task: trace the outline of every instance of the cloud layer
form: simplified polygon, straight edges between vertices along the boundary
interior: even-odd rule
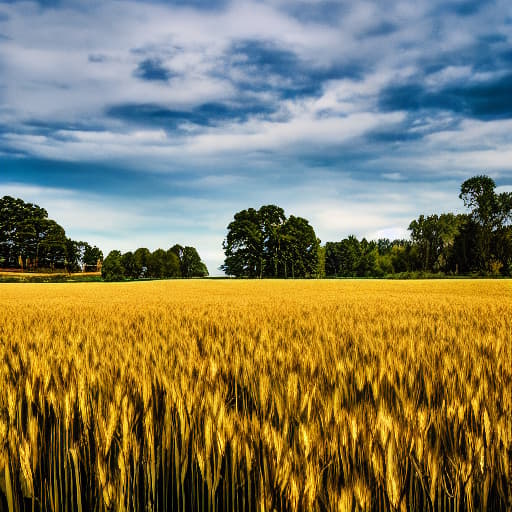
[[[459,209],[457,190],[462,180],[477,173],[489,173],[501,187],[512,184],[512,9],[506,0],[486,1],[355,2],[310,0],[208,1],[57,1],[0,3],[0,192],[37,200],[52,213],[52,204],[60,213],[59,192],[73,211],[95,211],[94,229],[71,212],[60,221],[77,237],[101,243],[104,249],[170,245],[176,241],[196,244],[214,274],[222,261],[221,244],[227,224],[237,209],[273,202],[310,219],[324,242],[355,233],[361,235],[405,234],[408,222],[421,213]]]

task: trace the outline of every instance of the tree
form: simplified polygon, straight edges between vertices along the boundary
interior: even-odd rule
[[[178,259],[181,263],[183,256],[184,247],[179,244],[176,244],[170,248],[169,251],[173,252],[178,258]]]
[[[359,244],[359,260],[356,269],[356,275],[359,277],[365,277],[380,276],[380,270],[377,265],[378,250],[376,241],[368,241],[364,237]]]
[[[326,277],[326,269],[325,271],[326,265],[326,251],[325,247],[324,247],[319,244],[318,249],[318,263],[316,275],[317,278],[322,279]]]
[[[33,261],[37,261],[40,243],[44,241],[47,227],[48,217],[47,211],[36,205],[9,196],[5,196],[0,199],[0,261],[2,265],[9,267],[16,267],[19,261],[26,261],[27,257]]]
[[[313,277],[316,275],[318,267],[318,250],[320,243],[316,236],[313,228],[306,219],[292,215],[285,222],[281,230],[281,250],[282,268],[284,272],[284,277],[300,278]]]
[[[85,242],[75,242],[66,237],[65,230],[56,222],[48,218],[47,210],[28,202],[5,195],[0,201],[0,265],[11,267],[23,265],[25,269],[34,269],[41,267],[50,269],[59,268],[75,271],[82,265],[82,258],[87,247],[91,247]],[[102,256],[101,251],[95,247],[95,265]]]
[[[147,277],[156,278],[162,278],[166,277],[166,270],[167,256],[166,252],[162,249],[158,249],[151,253],[147,261]]]
[[[171,249],[166,252],[165,275],[167,277],[177,278],[181,276],[181,267],[180,260],[176,253]]]
[[[264,255],[261,273],[266,277],[279,277],[279,263],[282,257],[281,250],[282,229],[286,219],[286,217],[283,209],[274,205],[265,205],[259,209],[258,214],[260,221],[260,228],[263,247],[262,249]]]
[[[133,252],[129,251],[121,255],[121,263],[123,267],[124,271],[124,277],[131,279],[135,279],[139,277],[139,271],[138,271],[135,259]]]
[[[138,248],[134,253],[134,272],[133,277],[138,279],[141,278],[148,277],[148,263],[151,255],[150,251],[146,248]]]
[[[359,262],[360,264],[361,250],[358,239],[353,235],[351,235],[347,238],[342,240],[340,246],[340,264],[339,262],[340,275],[344,277],[356,277],[358,274]]]
[[[43,231],[38,235],[42,238],[38,246],[36,256],[40,267],[53,269],[56,268],[65,268],[67,261],[67,240],[64,229],[54,221],[50,220],[45,220],[43,224]]]
[[[117,250],[112,250],[108,255],[103,262],[102,269],[101,268],[102,278],[106,281],[119,281],[125,279],[125,273],[124,268],[122,262],[122,257],[121,252]]]
[[[87,244],[84,252],[82,260],[85,270],[97,270],[98,266],[98,263],[103,261],[103,252],[96,246],[91,246]]]
[[[332,277],[337,277],[341,275],[341,256],[342,246],[341,242],[327,242],[325,245],[325,275]]]
[[[311,277],[317,274],[318,268],[318,253],[319,243],[313,229],[305,218],[291,216],[287,221],[283,209],[274,205],[266,205],[257,210],[250,208],[236,213],[233,220],[228,226],[228,233],[223,245],[226,257],[224,263],[221,267],[227,274],[242,277],[260,278],[265,277]]]
[[[186,246],[183,250],[181,264],[181,275],[188,278],[195,277],[204,277],[208,276],[208,271],[205,265],[202,261],[197,251],[194,247]]]
[[[455,270],[454,265],[453,251],[455,240],[459,233],[463,219],[463,217],[449,213],[439,215],[435,214],[426,217],[422,215],[416,220],[412,221],[409,226],[413,243],[417,246],[422,263],[422,269],[429,272]]]
[[[507,192],[496,194],[495,190],[496,185],[493,179],[484,175],[479,175],[462,182],[459,198],[463,200],[465,206],[471,210],[469,221],[473,224],[472,229],[474,237],[475,251],[475,260],[472,266],[487,272],[492,271],[496,263],[506,266],[506,261],[499,261],[507,258],[498,247],[504,247],[497,241],[506,231],[505,229],[512,219],[512,193]]]
[[[228,226],[228,233],[223,245],[224,251],[226,256],[225,261],[221,268],[226,274],[238,277],[262,277],[263,264],[264,260],[263,245],[263,234],[261,228],[261,221],[258,212],[252,208],[235,213],[234,219]]]

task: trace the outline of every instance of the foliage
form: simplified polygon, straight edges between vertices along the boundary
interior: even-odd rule
[[[102,277],[105,281],[117,281],[122,280],[125,276],[125,270],[123,266],[121,253],[117,250],[112,250],[105,259],[103,263],[101,271]]]
[[[69,271],[86,270],[96,270],[98,264],[103,258],[102,252],[96,247],[91,247],[87,242],[76,242],[66,237],[65,230],[53,220],[49,219],[47,211],[39,206],[9,196],[5,196],[0,199],[0,266],[34,271],[42,268],[51,269],[65,269]]]
[[[314,230],[307,220],[300,217],[291,216],[287,220],[283,209],[274,205],[266,205],[257,210],[251,208],[235,213],[233,221],[229,224],[227,236],[223,244],[226,257],[221,269],[229,275],[254,278],[271,277],[297,278],[314,277],[318,275],[319,248],[320,242],[316,237]]]
[[[184,247],[176,245],[168,250],[158,249],[151,253],[147,248],[139,248],[133,253],[129,251],[123,254],[118,251],[112,251],[103,262],[102,275],[105,281],[118,281],[126,279],[136,279],[147,278],[156,279],[186,277],[204,277],[208,275],[206,265],[202,262],[196,249],[192,247]]]
[[[479,273],[483,275],[512,275],[512,193],[495,194],[495,182],[487,176],[476,176],[462,183],[460,196],[466,207],[471,208],[470,214],[457,214],[449,213],[421,215],[410,223],[411,240],[394,240],[382,239],[375,242],[364,239],[360,241],[353,235],[338,242],[327,242],[325,246],[325,263],[326,275],[330,277],[357,277],[410,276],[420,272],[425,276]]]
[[[183,248],[181,258],[178,260],[179,268],[181,271],[181,276],[189,278],[194,277],[204,277],[208,276],[208,271],[205,264],[202,262],[200,257],[197,251],[194,247],[187,246]]]
[[[0,510],[96,510],[139,511],[176,510],[355,511],[510,510],[512,504],[511,469],[512,433],[509,426],[512,414],[509,299],[512,292],[511,281],[270,281],[252,283],[227,281],[176,281],[95,285],[3,286],[1,290],[3,317],[0,327]]]

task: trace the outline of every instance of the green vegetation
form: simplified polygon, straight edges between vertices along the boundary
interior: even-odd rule
[[[308,220],[292,215],[287,218],[283,209],[275,205],[265,205],[258,210],[251,208],[236,212],[223,244],[226,259],[220,268],[229,276],[252,278],[392,277],[399,278],[458,276],[510,276],[512,272],[512,192],[496,193],[496,183],[489,177],[482,175],[470,178],[462,183],[459,197],[470,211],[465,214],[444,213],[419,216],[409,224],[410,240],[360,240],[352,235],[339,241],[329,241],[323,247]],[[43,208],[5,195],[0,201],[0,267],[28,272],[54,272],[101,271],[102,278],[107,281],[208,276],[208,270],[194,247],[175,245],[168,250],[160,249],[151,252],[145,247],[132,252],[111,251],[104,262],[102,250],[85,242],[69,240],[61,226],[51,219]],[[7,276],[2,281],[23,279]]]
[[[46,210],[32,203],[27,203],[20,199],[5,196],[0,199],[0,267],[13,268],[30,271],[48,270],[52,271],[61,269],[71,273],[79,270],[90,271],[96,271],[103,257],[101,250],[97,246],[91,247],[87,242],[79,241],[74,241],[67,237],[64,229],[56,222],[48,218],[48,214]]]
[[[228,234],[223,246],[227,257],[221,268],[229,275],[252,278],[273,277],[290,278],[317,277],[319,256],[319,241],[316,236],[314,230],[307,220],[300,217],[291,216],[287,219],[282,208],[274,205],[266,205],[257,210],[251,208],[236,213],[233,220],[228,227]]]
[[[128,279],[148,279],[205,277],[209,275],[206,266],[201,260],[197,250],[193,247],[186,247],[176,244],[168,250],[158,249],[152,253],[146,248],[139,248],[134,253],[130,252],[122,254],[118,250],[111,251],[103,263],[101,271],[104,281],[116,281]]]
[[[274,205],[264,206],[257,211],[251,208],[237,213],[228,228],[228,234],[224,244],[226,259],[222,268],[227,274],[242,277],[367,277],[424,278],[463,275],[510,276],[512,269],[512,193],[496,193],[494,180],[486,176],[476,176],[465,181],[461,186],[460,198],[471,211],[467,214],[443,213],[439,215],[421,215],[409,224],[410,240],[359,240],[352,235],[340,241],[327,243],[322,248],[307,220],[291,216],[287,221],[282,209]]]

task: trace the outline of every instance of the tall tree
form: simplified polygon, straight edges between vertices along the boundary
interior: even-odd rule
[[[325,271],[326,275],[332,277],[336,277],[341,276],[341,256],[342,246],[341,242],[327,242],[325,245]]]
[[[463,200],[465,206],[470,209],[470,220],[473,224],[475,251],[476,261],[473,266],[485,271],[492,271],[496,263],[507,263],[499,261],[499,256],[496,251],[499,245],[496,240],[503,234],[505,228],[512,219],[512,192],[495,193],[496,184],[493,179],[484,175],[480,175],[470,178],[462,183],[459,197]]]
[[[148,259],[147,272],[147,277],[156,278],[162,278],[167,277],[166,272],[167,256],[166,252],[162,249],[158,249],[151,253]]]
[[[278,277],[279,273],[279,263],[282,257],[281,250],[282,230],[286,217],[283,209],[274,205],[265,205],[260,208],[258,212],[259,217],[264,256],[262,268],[262,274],[266,277]]]
[[[170,248],[166,253],[165,276],[175,278],[182,276],[181,269],[180,259],[176,253]]]
[[[134,253],[134,272],[137,278],[143,278],[148,277],[148,265],[151,253],[147,248],[138,248]]]
[[[108,255],[103,262],[102,268],[101,270],[102,274],[102,278],[106,281],[119,281],[125,279],[125,270],[122,263],[122,257],[121,252],[117,250],[112,250]]]
[[[221,267],[227,274],[242,277],[260,278],[265,277],[309,277],[317,274],[318,268],[318,252],[319,244],[313,229],[306,219],[292,216],[287,220],[283,209],[274,205],[266,205],[257,210],[250,208],[236,213],[233,220],[228,227],[228,233],[223,245],[226,257],[224,263]]]
[[[422,269],[426,271],[437,271],[456,270],[453,267],[453,251],[455,240],[459,233],[463,221],[463,217],[449,213],[438,215],[436,214],[427,216],[421,215],[418,219],[411,222],[408,229],[411,231],[412,242],[416,244],[422,261]]]
[[[181,265],[181,273],[183,277],[191,278],[192,277],[204,277],[208,276],[208,271],[205,264],[202,262],[200,257],[197,251],[194,247],[186,246],[183,250]]]
[[[318,250],[320,242],[317,238],[313,228],[306,219],[292,215],[287,219],[282,228],[281,248],[282,252],[282,261],[285,278],[289,277],[296,278],[315,277],[318,269]]]
[[[263,234],[261,228],[260,216],[254,208],[241,211],[235,214],[234,219],[228,226],[228,233],[223,245],[224,251],[226,256],[224,264],[220,267],[229,275],[240,277],[262,278],[262,274],[264,261],[263,244]]]

